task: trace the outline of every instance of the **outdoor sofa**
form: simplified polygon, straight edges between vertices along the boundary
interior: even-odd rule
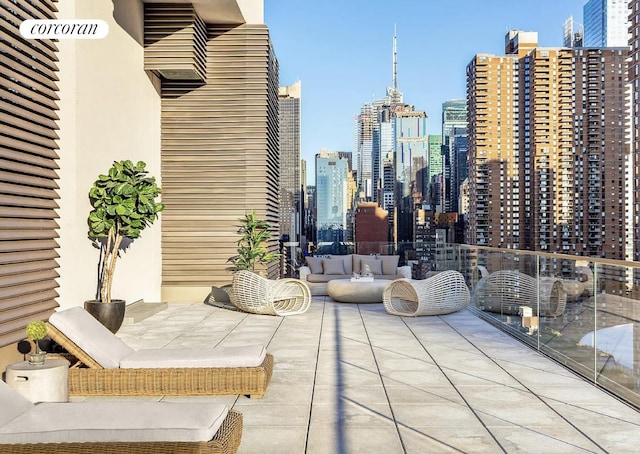
[[[398,266],[399,260],[399,255],[370,255],[348,254],[346,255],[330,255],[326,257],[305,257],[306,266],[300,267],[299,274],[300,280],[307,283],[313,295],[327,295],[326,285],[330,280],[339,279],[350,279],[353,273],[361,273],[364,265],[368,265],[374,279],[380,279],[393,280],[403,278],[411,279],[411,266]]]
[[[226,405],[200,402],[110,401],[95,401],[72,403],[45,403],[34,404],[0,380],[0,453],[88,453],[213,453],[230,454],[235,453],[240,445],[243,425],[241,413],[229,409]]]
[[[219,347],[208,349],[147,349],[135,351],[107,329],[80,306],[65,310],[56,312],[50,316],[47,328],[48,335],[69,353],[73,363],[69,371],[69,395],[116,395],[120,396],[135,395],[208,395],[235,394],[263,397],[273,373],[273,356],[265,351],[264,346],[228,347]]]

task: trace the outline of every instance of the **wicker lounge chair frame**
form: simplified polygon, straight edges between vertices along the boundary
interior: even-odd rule
[[[234,410],[229,410],[228,414],[212,440],[200,442],[99,442],[47,443],[0,444],[0,452],[14,454],[91,454],[95,453],[108,454],[132,453],[130,454],[150,453],[154,454],[187,453],[228,454],[236,453],[241,441],[243,425],[242,413]]]
[[[170,368],[104,368],[53,325],[47,323],[47,332],[50,337],[69,353],[72,365],[69,370],[69,396],[112,396],[203,395],[222,395],[239,394],[261,399],[265,393],[273,372],[273,356],[267,353],[262,364],[255,367]]]
[[[464,308],[470,303],[470,293],[462,274],[456,271],[451,270],[441,272],[423,280],[398,279],[388,284],[383,293],[383,303],[386,310],[389,314],[403,316],[441,315],[455,312]]]
[[[274,280],[267,279],[253,272],[242,270],[234,273],[230,297],[232,304],[242,311],[258,314],[285,316],[301,314],[307,311],[311,302],[311,293],[307,284],[301,280],[289,278]]]

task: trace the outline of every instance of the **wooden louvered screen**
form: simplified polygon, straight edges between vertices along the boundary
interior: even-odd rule
[[[27,40],[21,37],[18,26],[26,19],[54,19],[57,10],[52,0],[0,0],[0,348],[25,338],[24,328],[29,321],[39,319],[46,320],[56,306],[57,251],[56,193],[57,125],[56,45],[50,40]]]
[[[277,250],[278,226],[278,69],[267,29],[264,25],[223,26],[208,25],[206,81],[204,85],[188,81],[162,81],[162,174],[163,202],[166,206],[162,219],[163,287],[200,287],[230,283],[231,277],[227,260],[236,253],[238,219],[252,209],[274,226],[274,237],[270,249]],[[270,267],[269,275],[277,275],[277,267]]]
[[[206,25],[189,4],[145,4],[144,14],[145,18],[144,27],[144,69],[152,71],[167,79],[204,81],[205,77],[206,41]]]

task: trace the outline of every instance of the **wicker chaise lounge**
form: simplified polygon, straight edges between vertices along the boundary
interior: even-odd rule
[[[186,453],[209,453],[232,454],[238,451],[242,434],[242,415],[224,405],[198,402],[96,401],[73,403],[48,403],[33,404],[0,380],[0,401],[2,405],[0,413],[0,453],[65,453]]]
[[[134,351],[79,306],[52,314],[47,325],[47,330],[50,337],[70,353],[73,364],[69,371],[69,395],[115,395],[119,396],[136,395],[223,395],[236,394],[263,397],[273,373],[273,356],[265,352],[263,346],[251,346],[234,348],[196,349],[151,349]]]
[[[308,310],[311,300],[311,293],[307,284],[301,280],[289,278],[274,280],[267,279],[253,272],[242,270],[234,273],[230,297],[232,304],[241,310],[250,313],[283,316],[302,314]]]
[[[458,311],[466,307],[470,301],[470,293],[462,274],[456,271],[451,270],[438,273],[433,276],[423,280],[398,279],[388,284],[383,293],[383,305],[389,314],[403,316],[442,315]]]

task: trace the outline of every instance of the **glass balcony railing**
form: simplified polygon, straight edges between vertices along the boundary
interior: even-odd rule
[[[343,243],[327,253],[400,254],[400,265],[412,265],[414,279],[423,279],[432,273],[450,269],[457,270],[464,275],[471,292],[470,310],[524,342],[635,406],[640,408],[640,263],[618,261],[566,255],[432,242],[405,244],[367,243]]]
[[[556,254],[548,254],[457,245],[459,252],[459,271],[465,275],[472,291],[471,309],[483,318],[501,327],[519,339],[553,358],[597,384],[614,393],[636,406],[640,405],[640,263],[607,260]]]

